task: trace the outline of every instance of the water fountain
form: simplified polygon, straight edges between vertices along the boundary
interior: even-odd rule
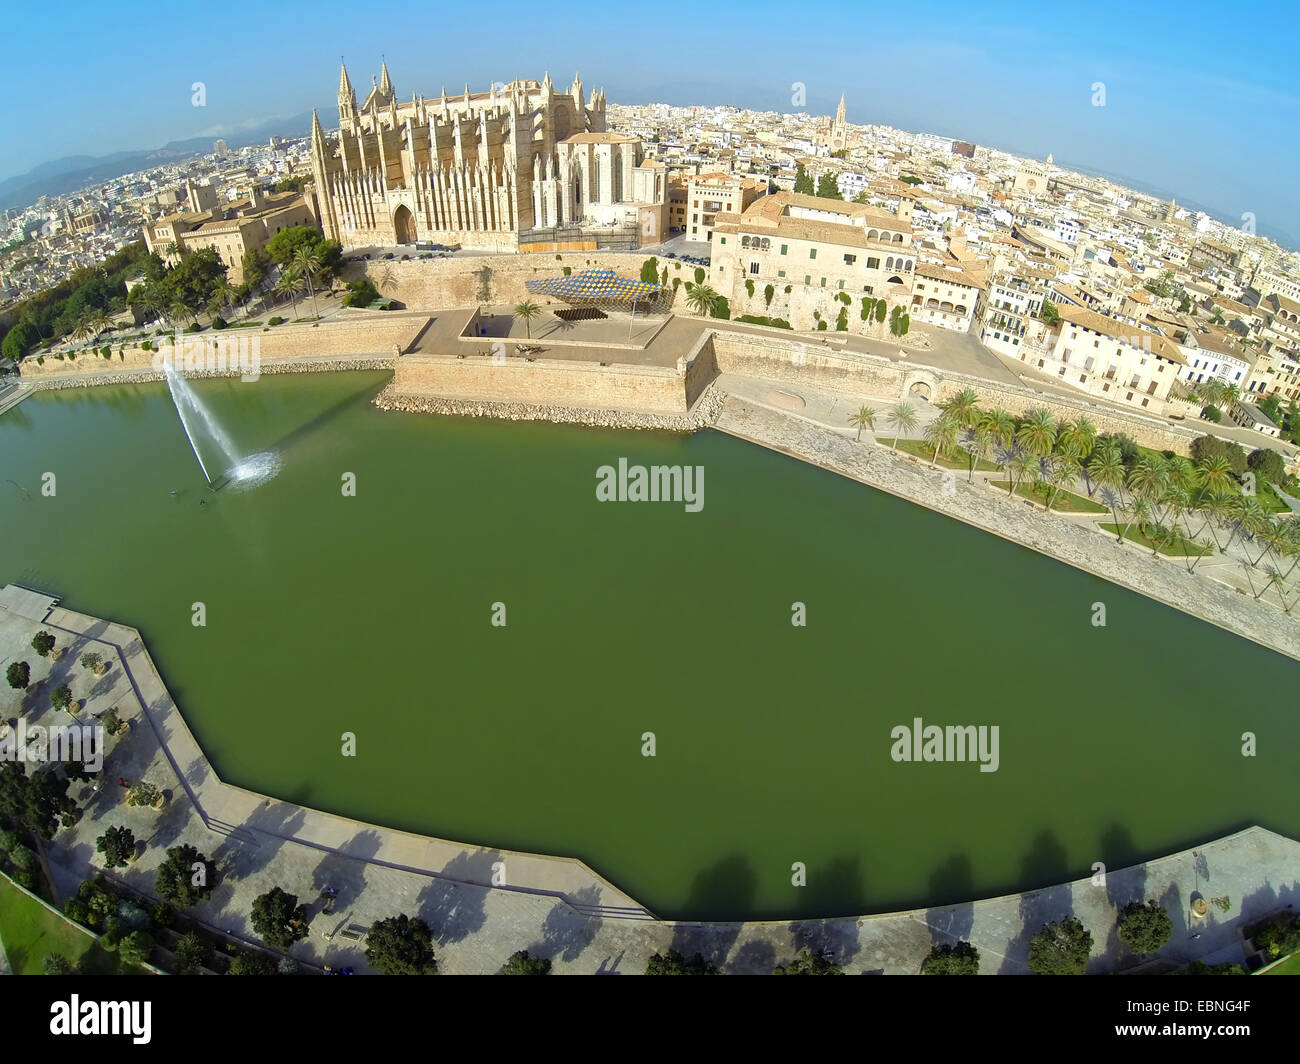
[[[204,406],[188,383],[169,360],[164,360],[162,364],[169,391],[185,432],[204,475],[209,484],[213,482],[199,449],[195,432],[200,426],[220,450],[225,464],[222,471],[237,466],[239,459],[233,444],[217,423],[209,410]]]
[[[245,488],[255,486],[273,477],[279,468],[279,456],[273,452],[260,452],[241,459],[234,444],[183,376],[169,360],[164,360],[163,368],[169,391],[188,440],[208,484],[214,491],[229,485],[238,485]],[[220,452],[222,464],[215,479],[210,473],[201,453],[198,439],[200,435],[206,437]]]

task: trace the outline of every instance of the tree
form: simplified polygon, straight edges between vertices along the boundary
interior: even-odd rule
[[[265,248],[250,248],[244,254],[241,261],[242,272],[245,283],[252,289],[257,287],[265,277],[269,270],[271,263],[271,259]]]
[[[773,969],[773,975],[798,975],[802,976],[843,975],[843,969],[821,953],[814,953],[808,949],[803,949],[794,960],[785,965],[778,966]]]
[[[342,301],[343,306],[365,308],[379,298],[379,293],[369,281],[364,279],[352,282],[348,286],[348,290]]]
[[[858,426],[857,441],[860,442],[863,428],[869,429],[874,432],[875,426],[875,412],[865,405],[860,407],[858,411],[849,417],[849,424]]]
[[[168,849],[164,860],[158,870],[155,882],[155,894],[179,908],[190,908],[210,896],[215,886],[215,870],[206,857],[190,844],[183,844]]]
[[[275,292],[282,297],[290,297],[296,316],[296,298],[305,289],[305,281],[290,269],[282,272],[274,287]]]
[[[106,868],[124,867],[136,851],[136,840],[130,827],[111,827],[96,840],[96,850],[104,856]]]
[[[1256,473],[1260,477],[1273,484],[1283,484],[1287,479],[1282,456],[1272,449],[1257,449],[1248,456],[1247,462],[1248,468]]]
[[[44,975],[70,975],[77,974],[77,966],[70,961],[67,957],[59,953],[47,954],[42,963]]]
[[[137,930],[127,934],[120,942],[118,946],[118,953],[123,963],[129,966],[140,966],[148,963],[155,942],[152,937],[146,930]]]
[[[895,450],[898,439],[902,432],[912,432],[918,423],[918,419],[915,407],[906,401],[901,401],[886,412],[886,420],[895,428],[894,439],[891,445],[891,453]]]
[[[1028,966],[1035,974],[1044,975],[1084,974],[1094,939],[1076,917],[1072,916],[1058,922],[1050,923],[1032,937],[1028,957]]]
[[[546,975],[550,974],[552,963],[549,959],[533,956],[526,950],[521,950],[513,954],[502,967],[500,974],[505,975]]]
[[[254,931],[269,945],[285,953],[294,942],[304,939],[308,933],[306,906],[298,904],[297,896],[284,891],[277,886],[254,900],[251,913],[251,921]]]
[[[974,390],[967,388],[962,390],[946,402],[940,405],[940,409],[960,428],[966,428],[974,425],[979,421],[978,396]]]
[[[126,804],[131,807],[150,806],[156,804],[161,795],[159,789],[147,781],[141,780],[135,783],[129,788],[125,797]]]
[[[70,688],[67,684],[62,684],[55,688],[51,695],[51,701],[54,706],[61,710],[68,711],[72,703],[72,696]]]
[[[1239,476],[1247,470],[1247,455],[1240,445],[1210,436],[1202,436],[1192,441],[1191,450],[1194,459],[1199,465],[1220,457],[1227,459],[1232,474]]]
[[[211,957],[211,946],[207,939],[195,931],[190,931],[179,938],[173,951],[177,961],[178,974],[195,974],[199,968],[206,967]]]
[[[55,646],[55,639],[49,632],[42,630],[36,634],[31,641],[31,645],[41,657],[46,657]]]
[[[93,671],[99,672],[103,661],[102,655],[96,652],[87,652],[82,655],[80,659],[80,663],[83,668]]]
[[[433,951],[431,930],[423,920],[401,916],[381,920],[372,925],[366,939],[365,958],[369,966],[387,975],[414,975],[437,974],[437,962]]]
[[[1026,451],[1037,457],[1043,457],[1051,454],[1054,447],[1057,433],[1056,421],[1049,411],[1043,408],[1036,408],[1029,411],[1017,432],[1017,440]]]
[[[659,270],[657,258],[651,257],[642,263],[640,274],[640,280],[644,283],[653,285],[658,283],[659,279]]]
[[[528,340],[531,339],[531,321],[541,314],[541,308],[536,304],[528,300],[521,302],[514,307],[514,314],[525,321]],[[653,258],[650,262],[654,262]]]
[[[924,438],[928,444],[933,444],[934,448],[931,463],[932,468],[936,467],[938,455],[942,451],[946,453],[950,452],[957,446],[958,424],[945,413],[929,422],[924,429]]]
[[[247,976],[268,976],[277,974],[277,967],[275,962],[270,958],[260,953],[249,951],[241,951],[231,960],[228,970],[228,975]]]
[[[697,283],[688,288],[686,300],[689,307],[701,315],[711,314],[716,307],[719,299],[719,294],[711,287],[702,283]]]
[[[1040,316],[1044,323],[1049,326],[1053,326],[1057,324],[1060,318],[1057,306],[1049,300],[1045,300],[1043,304]]]
[[[961,941],[955,944],[934,945],[922,964],[921,971],[923,975],[979,975],[979,953],[969,942]]]
[[[657,952],[650,957],[645,971],[645,975],[719,975],[717,966],[713,963],[705,960],[701,954],[696,953],[688,961],[678,950],[670,949],[663,955]]]
[[[76,822],[78,814],[75,802],[67,795],[69,781],[50,771],[37,771],[28,776],[24,763],[4,759],[0,764],[0,819],[34,832],[46,840],[52,839],[59,825],[69,827]]]
[[[821,198],[840,200],[844,198],[839,189],[837,177],[834,173],[827,171],[818,176],[816,195]]]
[[[1134,902],[1124,907],[1119,917],[1117,931],[1118,937],[1136,953],[1155,953],[1171,939],[1174,930],[1172,920],[1158,900],[1150,899],[1146,903]]]
[[[796,174],[793,190],[797,194],[815,195],[815,189],[812,177],[808,174],[803,165],[799,163],[796,168]]]
[[[315,291],[315,283],[320,277],[324,269],[318,249],[314,246],[310,247],[303,246],[296,249],[291,260],[291,266],[294,272],[306,282],[313,305],[313,315],[318,318],[319,314]]]
[[[30,681],[30,667],[26,661],[14,661],[9,664],[6,674],[8,683],[11,688],[22,690],[28,686]]]
[[[313,226],[300,225],[290,227],[281,231],[271,238],[265,249],[269,262],[284,266],[291,262],[301,249],[314,249],[324,242],[323,234]]]

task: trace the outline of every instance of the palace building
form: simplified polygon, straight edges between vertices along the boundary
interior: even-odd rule
[[[385,63],[379,79],[359,106],[345,66],[341,71],[338,97],[339,133],[329,138],[313,118],[312,161],[323,232],[347,246],[407,244],[426,241],[497,250],[517,250],[522,234],[546,228],[598,225],[635,232],[640,225],[663,226],[666,182],[661,169],[645,163],[640,140],[608,133],[604,91],[587,96],[577,76],[567,92],[558,91],[549,78],[496,83],[488,91],[427,99],[417,94],[399,102]],[[657,196],[658,214],[648,223],[639,208]]]

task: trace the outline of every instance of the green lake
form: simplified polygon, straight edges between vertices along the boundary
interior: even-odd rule
[[[257,487],[209,492],[162,383],[37,394],[0,417],[0,578],[60,595],[70,608],[137,626],[199,741],[226,781],[367,821],[473,843],[577,856],[662,916],[778,919],[876,912],[1022,890],[1172,851],[1254,823],[1300,836],[1294,769],[1300,726],[1294,699],[1300,664],[1125,590],[934,513],[711,430],[689,436],[381,413],[369,403],[388,375],[349,372],[193,382],[242,452],[276,451],[281,471]],[[999,770],[984,774],[975,763],[895,763],[890,730],[917,717],[928,723],[999,726]],[[619,461],[704,467],[704,505],[597,501],[597,470]],[[342,732],[357,733],[358,757],[340,757]],[[1258,757],[1240,755],[1244,731],[1258,736]],[[1106,602],[1108,626],[1091,625],[1093,602]],[[806,604],[807,627],[791,625],[792,603]],[[206,628],[191,625],[192,603],[206,604]],[[793,863],[807,866],[807,886],[791,886]],[[494,602],[505,603],[507,626],[490,624]],[[655,733],[656,757],[641,755],[644,732]],[[43,473],[56,474],[55,496],[41,495]],[[355,474],[356,496],[343,494],[344,473]]]

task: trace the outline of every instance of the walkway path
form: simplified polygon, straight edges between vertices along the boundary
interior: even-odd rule
[[[36,697],[18,696],[30,723],[52,723],[55,713],[38,693],[66,681],[84,702],[80,719],[90,720],[114,706],[134,727],[110,741],[98,792],[80,788],[85,817],[74,828],[61,830],[47,849],[53,881],[64,896],[99,868],[93,842],[108,826],[127,825],[148,845],[140,859],[115,876],[148,893],[167,847],[189,842],[215,862],[221,874],[215,892],[194,914],[205,924],[252,941],[248,915],[254,898],[276,885],[295,893],[311,908],[311,935],[291,952],[308,965],[353,966],[364,972],[363,935],[373,921],[401,913],[423,917],[434,930],[441,969],[450,973],[491,973],[521,947],[553,960],[556,973],[640,973],[651,954],[669,948],[702,953],[731,972],[766,972],[805,946],[827,950],[851,972],[915,973],[932,943],[964,938],[978,946],[984,972],[1024,972],[1029,939],[1041,924],[1074,913],[1091,929],[1097,944],[1089,970],[1114,971],[1137,963],[1113,937],[1116,907],[1143,897],[1161,898],[1179,931],[1160,956],[1172,964],[1194,957],[1241,960],[1237,927],[1300,899],[1300,843],[1256,827],[1187,852],[1112,873],[1103,887],[1085,879],[1006,897],[873,917],[801,921],[705,924],[656,921],[627,896],[576,861],[495,850],[409,835],[267,798],[221,783],[199,750],[135,630],[53,606],[42,623],[0,606],[0,665],[25,651],[40,626],[54,632],[64,652],[59,661],[35,658]],[[117,778],[149,780],[172,794],[163,811],[125,807]],[[1187,906],[1193,890],[1232,899],[1226,915],[1213,909],[1197,940],[1190,937]],[[102,678],[73,667],[85,649],[97,649],[111,664]],[[338,892],[333,914],[322,913],[316,896],[328,885]],[[507,887],[487,886],[497,865],[504,865]]]

